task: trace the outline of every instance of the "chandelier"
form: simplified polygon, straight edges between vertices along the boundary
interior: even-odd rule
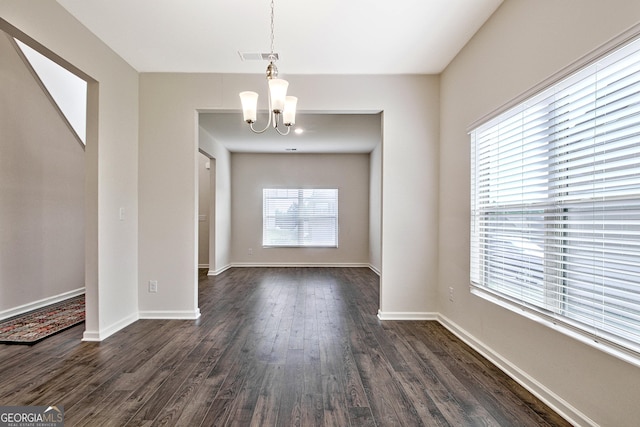
[[[264,128],[258,131],[254,127],[257,117],[257,111],[258,93],[250,91],[239,92],[242,105],[244,121],[248,123],[251,130],[255,133],[264,133],[271,125],[280,135],[287,135],[295,121],[297,98],[293,96],[287,96],[288,81],[277,78],[279,72],[274,62],[278,59],[278,55],[274,51],[274,0],[271,0],[271,38],[270,36],[271,48],[270,53],[268,56],[269,63],[266,71],[266,77],[268,84],[268,97],[269,115],[268,122]],[[286,131],[283,131],[281,125],[285,125]]]

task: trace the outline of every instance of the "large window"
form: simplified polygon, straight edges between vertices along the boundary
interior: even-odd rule
[[[263,189],[263,247],[338,247],[338,189]]]
[[[525,309],[526,313],[541,316],[614,349],[624,348],[637,357],[640,353],[640,41],[635,41],[601,59],[508,111],[471,131],[471,279],[473,291]]]

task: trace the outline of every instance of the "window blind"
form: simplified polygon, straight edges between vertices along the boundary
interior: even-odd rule
[[[275,189],[263,189],[263,247],[338,247],[338,189]]]
[[[471,131],[471,278],[472,288],[490,293],[585,334],[595,340],[640,353],[640,41],[635,41],[601,59],[490,121]]]

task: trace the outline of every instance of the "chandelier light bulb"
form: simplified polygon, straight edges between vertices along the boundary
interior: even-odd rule
[[[256,122],[257,118],[257,104],[259,95],[255,92],[249,91],[245,91],[238,94],[240,95],[243,111],[243,115],[244,121],[250,124]]]
[[[296,107],[297,101],[297,97],[293,96],[286,96],[284,109],[283,116],[283,124],[286,126],[291,126],[295,124]]]
[[[274,113],[279,114],[284,110],[285,104],[286,94],[288,86],[288,81],[281,79],[269,79],[268,82],[270,92],[271,100],[271,109]]]

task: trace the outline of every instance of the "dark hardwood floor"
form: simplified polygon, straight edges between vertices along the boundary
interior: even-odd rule
[[[64,405],[66,426],[341,426],[558,426],[569,425],[550,409],[434,321],[379,321],[376,316],[378,305],[378,276],[365,268],[235,268],[213,278],[200,274],[199,303],[202,315],[198,321],[172,320],[140,320],[100,343],[81,342],[84,325],[77,326],[32,346],[0,345],[0,405]]]

